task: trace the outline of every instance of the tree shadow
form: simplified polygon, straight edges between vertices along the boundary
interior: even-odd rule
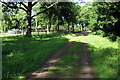
[[[6,78],[10,80],[11,79],[13,80],[13,78],[18,79],[18,75],[20,77],[21,75],[21,77],[26,75],[26,73],[33,71],[39,68],[49,56],[53,55],[54,52],[58,50],[58,49],[64,45],[65,45],[68,40],[67,38],[63,37],[52,38],[51,40],[51,38],[45,39],[39,39],[32,37],[34,38],[25,38],[21,36],[22,37],[17,36],[13,36],[11,37],[4,37],[2,45],[3,49],[2,51],[3,61],[3,76],[4,80]]]
[[[89,73],[92,75],[88,77],[92,77],[93,73],[93,70],[91,66],[91,61],[89,61],[90,59],[89,60],[90,56],[89,58],[90,55],[88,51],[89,50],[84,49],[84,47],[87,47],[87,43],[78,42],[74,41],[70,42],[72,43],[69,42],[70,45],[71,43],[73,44],[64,49],[63,47],[63,50],[59,53],[61,53],[61,55],[56,57],[57,56],[55,56],[47,62],[46,63],[43,67],[36,71],[31,74],[27,79],[53,79],[72,80],[79,79],[83,79],[85,78],[81,78],[81,73],[80,74],[81,70],[83,71],[84,70],[86,71],[83,73],[82,74],[87,75]],[[82,55],[85,54],[84,56],[89,56],[86,58],[88,59],[80,60],[83,56]],[[85,64],[84,67],[84,69],[80,66],[83,66],[83,64]],[[94,78],[90,78],[93,80],[94,80]],[[86,72],[87,69],[88,72]],[[86,63],[87,60],[87,65]]]
[[[97,78],[114,78],[112,79],[116,78],[115,79],[119,77],[120,77],[119,73],[120,75],[120,69],[119,65],[120,65],[118,61],[118,57],[120,52],[118,49],[110,47],[104,48],[97,48],[92,45],[88,44],[89,45],[89,49],[92,54],[91,53],[92,57],[91,55],[93,63],[96,70],[97,76]]]
[[[79,32],[74,32],[72,33],[77,35],[75,36],[86,36],[90,34],[91,33],[93,32],[87,31],[77,31]]]
[[[42,78],[43,79],[51,79],[49,78],[56,79],[54,78],[58,79],[62,76],[64,75],[65,77],[66,72],[69,77],[71,77],[69,76],[74,77],[72,76],[76,74],[73,73],[77,70],[75,70],[75,66],[79,65],[78,64],[76,61],[80,58],[77,56],[81,54],[78,54],[79,51],[77,50],[80,50],[78,46],[76,47],[77,46],[72,46],[73,44],[80,45],[80,43],[72,41],[68,43],[66,44],[68,45],[66,45],[60,49],[53,55],[49,58],[47,60],[45,63],[39,70],[35,71],[26,78],[27,79],[33,79],[37,78],[38,79]],[[68,48],[69,48],[71,49],[69,50],[74,49],[74,51],[73,50],[69,52],[68,53]],[[72,53],[74,52],[74,54]],[[70,62],[72,63],[69,63]]]
[[[45,39],[29,38],[31,39],[27,38],[14,37],[16,38],[10,37],[5,37],[9,40],[4,40],[3,43],[3,78],[15,78],[19,76],[26,76],[26,72],[27,73],[31,72],[41,67],[47,59],[49,59],[50,55],[51,57],[55,51],[56,51],[66,43],[69,40],[63,37],[59,37],[55,38],[56,35],[52,37],[54,39],[48,38],[50,39]],[[120,76],[120,68],[118,66],[118,60],[115,58],[118,56],[119,50],[109,47],[108,48],[104,48],[100,49],[93,46],[89,44],[80,42],[75,42],[76,44],[80,44],[84,45],[85,44],[89,45],[89,49],[91,52],[93,63],[97,70],[100,70],[98,71],[97,71],[98,79],[100,76],[98,75],[104,74],[101,76],[111,78],[115,78],[119,76]],[[71,62],[68,57],[68,62],[64,61],[63,60],[64,65],[61,66],[64,66],[66,64],[69,68],[70,66],[72,69],[73,71],[70,75],[73,73],[74,73],[74,68],[72,68],[73,64],[74,66],[74,63],[69,65],[65,63],[67,63]],[[60,68],[62,69],[66,68],[64,67]],[[59,69],[55,69],[56,72]],[[61,72],[64,73],[66,73],[66,71]],[[110,70],[114,70],[110,72],[109,72]],[[77,52],[75,52],[75,53],[79,53]],[[67,71],[70,72],[70,70]],[[75,50],[76,51],[77,47]],[[77,61],[72,61],[75,62]]]
[[[53,38],[63,36],[67,34],[68,33],[60,32],[52,32],[54,33],[46,34],[34,35],[32,36],[39,38]]]

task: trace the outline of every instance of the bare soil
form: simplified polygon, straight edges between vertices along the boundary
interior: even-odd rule
[[[82,42],[81,49],[82,47],[81,55],[80,64],[79,68],[80,67],[79,77],[82,78],[96,78],[95,70],[94,69],[92,65],[91,53],[90,52],[88,49],[88,44],[87,43],[88,37],[86,36],[82,37],[84,38]]]
[[[37,79],[41,80],[40,79],[44,80],[42,79],[49,80],[47,79],[45,78],[67,78],[65,77],[66,76],[62,77],[58,74],[54,74],[51,70],[50,72],[49,69],[56,68],[55,64],[60,58],[62,56],[68,53],[67,52],[67,51],[70,46],[74,45],[75,42],[74,41],[78,38],[77,36],[75,37],[63,47],[59,50],[52,56],[50,57],[48,61],[45,62],[45,63],[40,69],[33,72],[24,79],[27,80],[39,80]],[[79,53],[81,57],[80,56],[80,60],[76,61],[80,64],[77,66],[76,65],[76,69],[78,69],[76,73],[75,72],[76,78],[96,78],[95,71],[92,65],[91,54],[88,49],[88,47],[87,42],[88,38],[87,36],[83,36],[83,40],[81,45],[80,46],[81,52],[77,52]],[[77,35],[82,34],[86,35],[89,33],[85,32],[81,32],[83,33],[77,33]]]

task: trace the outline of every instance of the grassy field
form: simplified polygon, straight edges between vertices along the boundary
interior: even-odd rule
[[[4,37],[11,36],[22,36],[26,34],[24,33],[25,34],[22,33],[20,34],[0,34],[0,37]],[[38,35],[38,32],[32,32],[32,35]],[[46,34],[46,32],[39,32],[40,36],[42,34]]]
[[[120,65],[118,61],[118,56],[120,56],[120,50],[118,48],[118,42],[116,41],[117,42],[112,42],[106,38],[100,37],[102,36],[94,35],[88,35],[88,39],[89,49],[90,50],[92,54],[92,58],[93,62],[96,72],[98,78],[115,78],[119,77],[118,74],[120,74],[118,70],[119,69],[120,71],[120,67],[117,65]]]
[[[49,56],[53,55],[58,49],[64,45],[75,36],[77,35],[73,34],[55,33],[45,34],[47,33],[41,33],[39,36],[35,33],[33,37],[31,38],[26,38],[21,35],[13,35],[15,36],[10,35],[6,36],[2,36],[3,41],[2,45],[3,49],[2,51],[3,59],[3,76],[4,80],[5,78],[13,80],[13,77],[15,80],[18,79],[25,77],[28,73],[33,71],[39,69],[42,64],[48,59],[49,59]],[[120,50],[118,48],[118,42],[112,42],[107,39],[97,35],[91,35],[93,34],[89,35],[88,36],[88,40],[89,50],[91,51],[93,63],[95,68],[96,72],[98,78],[117,78],[120,74],[120,70],[118,62],[118,57],[120,57],[119,52],[120,54]],[[80,58],[80,55],[75,53],[81,52],[80,51],[79,46],[80,46],[82,42],[79,41],[82,39],[83,39],[84,35],[81,35],[76,41],[75,39],[75,44],[68,49],[68,53],[61,57],[58,63],[56,63],[56,66],[60,66],[56,69],[52,69],[52,71],[63,76],[63,75],[69,77],[73,77],[77,76],[73,73],[77,72],[77,68],[76,67],[78,64],[77,60],[81,59]]]
[[[3,79],[8,78],[6,79],[11,79],[13,80],[13,78],[17,79],[25,77],[27,74],[28,73],[40,68],[40,67],[49,57],[50,56],[54,54],[57,50],[68,42],[68,40],[72,38],[70,35],[66,35],[62,33],[53,33],[49,34],[42,34],[38,36],[39,35],[35,35],[31,38],[26,38],[21,35],[14,36],[10,35],[11,36],[6,36],[2,37],[3,41],[2,45],[3,49],[2,51],[3,57]]]

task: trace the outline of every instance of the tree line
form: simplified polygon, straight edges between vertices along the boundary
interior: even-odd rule
[[[68,32],[69,30],[69,26],[72,25],[76,24],[77,23],[76,19],[77,13],[77,8],[80,8],[74,3],[70,2],[66,3],[50,2],[21,2],[2,2],[3,19],[3,23],[4,29],[9,29],[13,27],[19,27],[21,26],[27,29],[26,34],[27,37],[31,37],[32,24],[34,23],[36,18],[37,18],[38,22],[41,26],[46,25],[48,26],[48,31],[50,31],[52,23],[53,24],[57,24],[55,28],[55,30],[59,31],[60,24],[61,25],[65,23],[68,24]],[[35,14],[32,14],[33,13]]]
[[[9,29],[14,28],[12,27],[26,29],[26,35],[27,37],[31,37],[31,30],[34,29],[46,29],[46,27],[48,32],[50,32],[52,30],[57,31],[64,30],[68,32],[74,32],[74,30],[81,30],[88,29],[94,32],[96,32],[96,34],[101,34],[106,37],[108,37],[112,40],[114,41],[117,40],[117,37],[120,37],[120,26],[119,28],[120,22],[120,2],[100,2],[86,3],[86,5],[82,6],[79,5],[79,4],[72,2],[2,2],[2,12],[3,10],[2,17],[2,26],[4,31]]]

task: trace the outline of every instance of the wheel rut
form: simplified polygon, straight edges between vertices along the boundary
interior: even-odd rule
[[[69,41],[71,42],[69,42],[63,47],[59,50],[53,55],[50,57],[48,61],[46,61],[44,65],[38,70],[33,72],[24,79],[27,80],[33,80],[39,78],[37,79],[42,78],[59,78],[60,76],[56,74],[52,73],[52,71],[48,71],[49,69],[56,68],[56,66],[54,64],[59,60],[61,56],[65,55],[67,53],[67,49],[75,43],[74,40],[78,37],[74,37],[74,38]]]
[[[24,79],[25,80],[33,80],[40,79],[38,80],[43,79],[41,80],[45,79],[46,80],[47,78],[51,79],[49,78],[60,78],[58,79],[62,78],[63,79],[67,77],[63,76],[62,76],[58,74],[54,74],[54,72],[48,70],[53,69],[55,69],[57,66],[54,64],[58,62],[60,58],[66,54],[68,54],[67,52],[68,48],[76,43],[75,40],[78,40],[76,39],[80,37],[77,36],[75,37],[68,42],[65,46],[58,50],[55,54],[50,57],[40,69],[33,72]],[[86,36],[81,36],[81,38],[83,38],[81,42],[81,44],[79,48],[81,50],[78,52],[80,55],[80,60],[76,61],[80,64],[77,66],[76,65],[76,69],[78,69],[76,73],[74,73],[75,75],[74,79],[75,78],[79,78],[84,79],[88,78],[86,79],[93,78],[91,79],[96,78],[95,70],[94,69],[92,63],[91,54],[89,50],[88,49],[88,43],[87,45],[88,37]],[[72,78],[71,76],[70,78]]]
[[[88,38],[87,36],[84,36],[82,41],[80,42],[82,42],[81,49],[82,47],[81,51],[82,49],[81,53],[80,66],[79,65],[80,69],[79,73],[78,73],[80,78],[96,78],[95,69],[93,67],[92,63],[91,54],[89,50],[88,51],[88,46],[87,42]]]

